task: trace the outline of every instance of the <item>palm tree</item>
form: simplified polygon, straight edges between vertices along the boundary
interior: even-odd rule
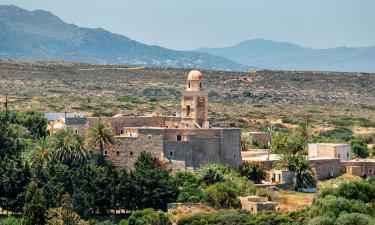
[[[37,161],[42,163],[43,165],[49,161],[50,161],[51,157],[51,143],[49,138],[48,136],[46,137],[41,137],[35,141],[33,151],[34,149],[34,158],[33,163],[34,163],[36,159]]]
[[[293,182],[294,186],[295,189],[298,190],[298,188],[305,188],[316,187],[317,180],[315,171],[312,167],[308,160],[305,156],[299,155],[284,154],[278,164],[278,167],[288,168],[289,170],[294,172]]]
[[[72,129],[67,129],[58,132],[53,135],[52,140],[52,145],[51,143],[53,153],[52,154],[53,159],[69,165],[73,165],[80,164],[90,158],[91,154],[91,149],[88,145],[84,137],[80,135],[75,133]]]
[[[92,127],[88,135],[89,141],[93,146],[98,147],[99,145],[100,154],[98,160],[98,164],[103,164],[104,162],[104,150],[105,146],[109,145],[114,143],[114,136],[111,129],[107,126],[101,121],[100,121]]]

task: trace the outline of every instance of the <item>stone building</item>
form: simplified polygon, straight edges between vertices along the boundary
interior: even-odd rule
[[[115,136],[115,144],[107,147],[104,152],[107,159],[120,166],[131,168],[138,156],[143,151],[150,152],[168,166],[176,170],[183,169],[194,169],[208,163],[221,163],[230,165],[232,168],[236,168],[241,161],[240,143],[241,129],[237,128],[217,128],[210,125],[208,118],[208,92],[207,85],[200,71],[194,70],[188,74],[186,85],[186,89],[182,92],[181,111],[180,115],[174,116],[153,116],[131,117],[124,116],[104,117],[90,117],[72,122],[65,126],[72,128],[78,133],[86,133],[90,128],[100,121],[104,122],[112,129]]]
[[[276,211],[277,209],[277,203],[269,201],[268,201],[267,197],[251,196],[248,196],[244,197],[239,197],[239,200],[241,205],[241,209],[246,210],[254,214],[255,214],[262,211]]]

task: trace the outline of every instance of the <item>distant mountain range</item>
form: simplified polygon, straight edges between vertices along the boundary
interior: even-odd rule
[[[259,69],[286,70],[346,71],[353,72],[375,72],[375,47],[352,48],[344,47],[325,49],[314,49],[300,46],[290,43],[285,43],[262,39],[247,40],[231,47],[217,48],[203,48],[192,51],[177,51],[154,45],[147,45],[136,41],[122,35],[112,33],[101,28],[95,29],[82,28],[72,24],[68,24],[49,12],[41,10],[28,11],[12,5],[0,5],[0,59],[21,60],[52,60],[75,61],[103,64],[138,65],[164,67],[191,68],[195,67],[204,69],[227,70],[246,70],[250,68]]]
[[[208,69],[227,70],[244,70],[246,67],[225,58],[204,53],[200,53],[191,51],[177,51],[153,45],[148,45],[132,40],[125,36],[112,33],[100,28],[94,29],[82,28],[72,24],[68,24],[49,12],[41,10],[28,11],[12,5],[0,5],[0,59],[25,60],[53,60],[80,61],[92,63],[106,64],[137,65],[165,67],[195,67]]]
[[[236,62],[250,67],[277,70],[304,70],[327,71],[367,72],[375,72],[375,47],[341,47],[325,49],[315,49],[304,47],[290,43],[282,42],[278,42],[262,39],[255,39],[246,41],[230,47],[218,48],[202,48],[195,51],[208,53],[227,58]]]

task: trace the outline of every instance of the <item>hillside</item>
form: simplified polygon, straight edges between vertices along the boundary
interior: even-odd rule
[[[280,70],[296,70],[331,71],[362,72],[375,72],[375,47],[352,48],[346,47],[341,47],[325,49],[315,49],[303,47],[290,43],[278,42],[262,39],[255,39],[242,42],[233,46],[221,48],[206,48],[198,49],[197,52],[203,52],[225,57],[234,61],[254,68]]]
[[[230,72],[205,70],[201,72],[209,85],[209,110],[211,123],[216,126],[234,126],[264,130],[271,122],[281,127],[294,128],[299,121],[309,119],[315,130],[342,127],[350,128],[357,133],[375,132],[375,74],[361,73],[317,72],[259,71],[255,73],[241,72]],[[152,113],[159,113],[172,116],[180,108],[180,91],[184,90],[188,69],[153,68],[93,65],[80,63],[52,62],[14,62],[0,61],[0,84],[2,91],[10,91],[10,108],[19,109],[33,108],[43,111],[78,111],[88,115],[113,115],[117,113],[122,113],[126,115],[148,115]]]
[[[132,40],[125,36],[109,32],[100,28],[94,29],[82,28],[72,24],[68,24],[49,12],[41,10],[29,11],[14,6],[0,5],[0,59],[25,60],[54,60],[77,61],[104,64],[136,65],[166,67],[193,67],[214,69],[221,70],[242,70],[246,68],[225,58],[204,53],[171,50],[154,45],[148,45]]]

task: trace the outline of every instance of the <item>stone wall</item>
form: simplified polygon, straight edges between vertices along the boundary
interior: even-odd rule
[[[106,150],[106,158],[111,161],[116,165],[123,167],[129,168],[129,169],[133,168],[133,165],[142,151],[146,151],[151,153],[155,157],[162,161],[164,157],[163,146],[163,130],[140,128],[138,132],[139,132],[137,137],[125,137],[117,136],[115,139],[115,144]]]
[[[345,161],[341,162],[342,166],[342,171],[348,173],[355,171],[355,172],[356,173],[352,175],[360,175],[360,176],[364,175],[368,177],[375,177],[375,161],[373,160],[353,160],[349,161]],[[357,169],[352,169],[349,167],[359,167],[360,172],[354,170],[359,170]]]
[[[309,160],[313,168],[315,168],[317,175],[318,180],[324,180],[341,175],[341,164],[339,159],[337,158],[328,159],[324,158],[324,159],[315,158]]]

